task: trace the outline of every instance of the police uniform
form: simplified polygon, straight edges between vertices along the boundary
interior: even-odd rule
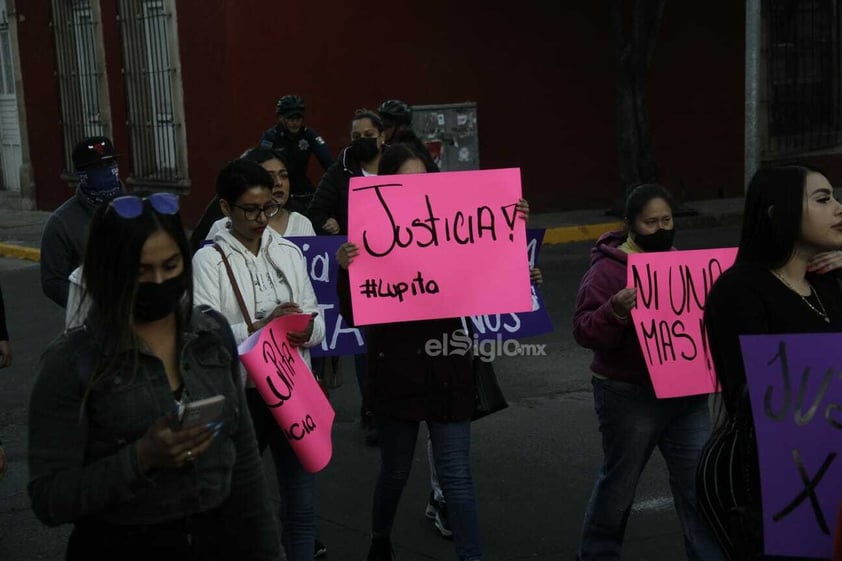
[[[260,147],[280,151],[287,158],[290,183],[290,199],[286,206],[288,210],[304,213],[314,192],[314,187],[307,174],[307,167],[311,153],[315,155],[322,167],[326,170],[333,162],[328,146],[323,138],[314,130],[306,127],[297,134],[293,135],[280,123],[265,132],[261,138]]]

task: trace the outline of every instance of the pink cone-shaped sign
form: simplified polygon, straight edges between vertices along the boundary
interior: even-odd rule
[[[307,314],[289,314],[277,318],[242,342],[239,347],[240,357],[252,381],[288,440],[303,466],[308,472],[315,473],[326,467],[332,456],[332,429],[335,413],[321,388],[299,352],[287,339],[287,333],[303,331],[312,317]]]

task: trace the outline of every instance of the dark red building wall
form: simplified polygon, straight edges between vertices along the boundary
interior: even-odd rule
[[[649,105],[656,156],[661,170],[661,181],[683,200],[741,196],[743,192],[744,112],[744,50],[745,24],[744,3],[716,0],[712,2],[667,2],[651,73]]]
[[[36,187],[36,204],[39,209],[53,209],[72,194],[67,185],[59,179],[64,167],[64,155],[62,139],[59,90],[55,74],[56,65],[53,47],[54,43],[50,23],[50,1],[30,2],[17,1],[18,33],[18,47],[26,108],[26,113],[33,177]]]
[[[178,22],[188,153],[188,169],[191,182],[191,194],[183,201],[186,226],[192,226],[215,193],[215,178],[223,164],[241,153],[243,144],[238,138],[248,133],[248,128],[233,120],[236,103],[231,93],[238,90],[237,75],[251,66],[247,61],[237,64],[233,52],[237,45],[252,42],[256,48],[266,48],[265,40],[247,33],[229,42],[228,31],[228,4],[240,4],[221,0],[180,0],[178,4]],[[251,19],[257,15],[246,11],[238,17]]]
[[[417,104],[477,101],[481,160],[484,168],[517,166],[523,169],[524,188],[535,210],[547,210],[607,206],[619,191],[615,125],[613,52],[603,3],[523,3],[518,10],[494,8],[477,1],[455,3],[435,0],[418,9],[407,5],[405,15],[394,15],[400,4],[385,10],[361,10],[352,2],[326,7],[310,3],[242,0],[226,7],[226,35],[201,34],[204,49],[227,48],[231,91],[230,130],[226,138],[217,140],[228,147],[217,164],[257,142],[263,130],[274,124],[274,103],[280,95],[294,92],[306,97],[308,123],[328,140],[334,155],[346,144],[351,115],[357,107],[374,107],[385,98],[398,98]],[[718,0],[713,7],[671,2],[667,7],[651,75],[650,102],[653,133],[663,181],[685,199],[734,195],[742,192],[743,122],[743,11],[739,3]],[[203,73],[191,72],[192,61],[185,46],[197,30],[186,32],[186,10],[181,9],[182,57],[185,75],[202,83],[185,85],[191,151],[198,137],[211,132],[212,115],[199,116],[186,92],[222,87],[225,80],[200,59]],[[198,180],[201,171],[190,165],[196,193],[213,181]],[[310,174],[317,179],[322,171],[313,162]]]
[[[477,102],[482,167],[522,167],[525,191],[535,211],[608,206],[619,193],[615,126],[613,53],[604,3],[527,3],[502,9],[474,0],[459,3],[431,0],[422,6],[399,3],[378,11],[360,3],[325,4],[259,0],[178,0],[178,21],[192,195],[185,201],[186,218],[192,222],[213,194],[216,174],[224,162],[257,143],[263,131],[275,122],[274,103],[281,94],[298,93],[307,99],[307,122],[327,139],[335,156],[347,142],[351,114],[358,107],[374,108],[385,98],[399,98],[413,104]],[[664,182],[685,200],[742,193],[743,121],[743,12],[739,3],[717,0],[704,6],[668,2],[651,75],[650,104],[655,147]],[[53,53],[47,0],[26,4],[27,22],[21,25],[21,53],[39,208],[53,208],[70,194],[58,177],[63,164]],[[119,78],[119,35],[113,3],[102,2],[115,144],[128,154],[124,94]],[[313,161],[310,174],[316,181],[322,172]]]

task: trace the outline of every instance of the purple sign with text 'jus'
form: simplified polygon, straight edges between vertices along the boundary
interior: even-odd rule
[[[763,508],[764,547],[767,555],[831,558],[832,539],[842,495],[842,387],[842,334],[800,334],[796,335],[748,335],[740,337],[757,437]]]

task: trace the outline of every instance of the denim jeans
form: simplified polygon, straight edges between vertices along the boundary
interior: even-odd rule
[[[577,559],[581,561],[621,559],[623,538],[640,476],[656,446],[660,449],[669,470],[669,481],[674,503],[683,532],[686,555],[690,561],[710,561],[723,559],[721,552],[696,509],[695,474],[700,453],[710,434],[711,428],[707,395],[662,399],[657,399],[651,387],[593,377],[592,381],[595,407],[602,436],[604,459],[587,508]]]
[[[314,552],[315,528],[315,476],[304,469],[271,413],[255,388],[248,388],[246,392],[259,450],[262,454],[268,444],[274,461],[280,496],[280,508],[279,517],[282,525],[281,538],[288,561],[312,561]]]
[[[480,561],[482,557],[475,496],[470,464],[470,421],[443,423],[427,422],[439,477],[448,509],[448,514],[456,551],[460,561]],[[375,489],[372,522],[372,535],[378,537],[389,537],[395,515],[401,495],[409,476],[416,446],[419,425],[419,421],[409,421],[377,416],[377,427],[381,441],[381,469]]]

